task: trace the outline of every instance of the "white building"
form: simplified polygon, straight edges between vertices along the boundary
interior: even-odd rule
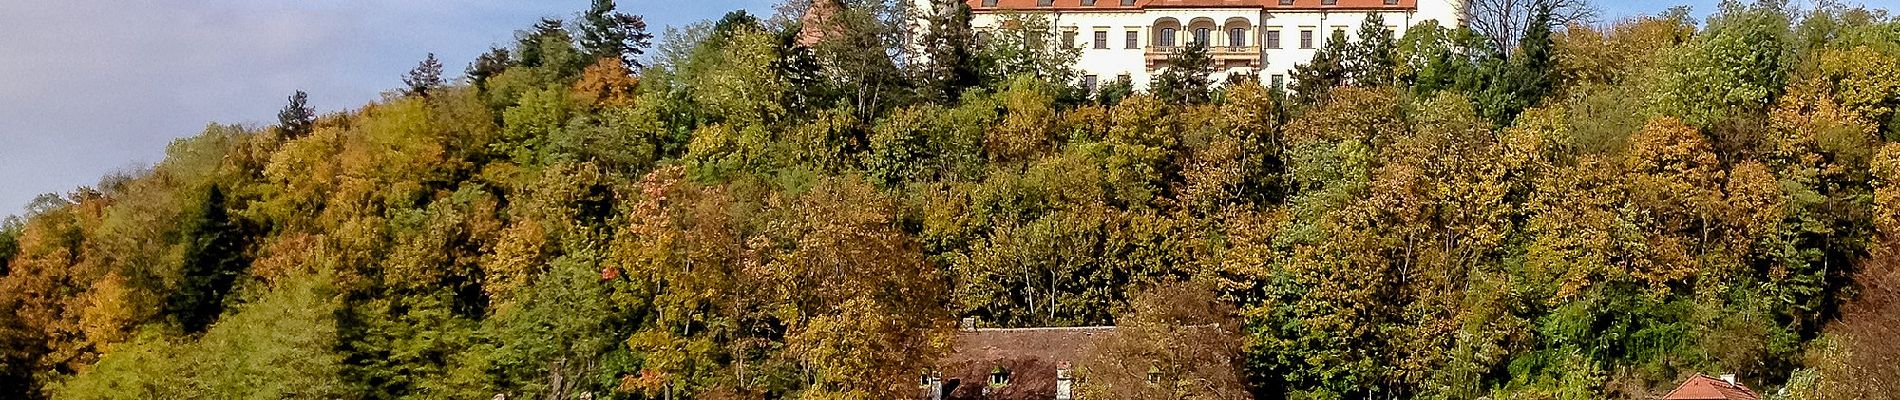
[[[1164,68],[1168,55],[1195,40],[1206,43],[1216,64],[1216,81],[1230,74],[1255,74],[1263,83],[1283,84],[1294,66],[1308,62],[1334,31],[1343,32],[1349,40],[1355,37],[1362,21],[1372,14],[1380,14],[1388,28],[1399,34],[1412,25],[1434,20],[1441,26],[1461,26],[1462,0],[965,0],[974,12],[972,27],[980,32],[996,28],[1007,13],[1041,16],[1050,22],[1060,43],[1081,49],[1077,65],[1087,85],[1109,82],[1126,74],[1137,88],[1143,88]]]

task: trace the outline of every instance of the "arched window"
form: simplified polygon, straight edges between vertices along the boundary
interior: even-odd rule
[[[1161,32],[1161,46],[1166,47],[1172,47],[1176,45],[1176,30],[1173,28],[1163,28]]]

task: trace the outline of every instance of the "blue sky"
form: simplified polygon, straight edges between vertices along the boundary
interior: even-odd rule
[[[149,165],[162,158],[165,145],[176,138],[195,135],[208,123],[270,124],[289,93],[299,89],[310,92],[312,105],[324,112],[356,107],[399,85],[400,76],[428,53],[434,52],[455,72],[492,44],[509,42],[512,32],[546,16],[569,17],[588,6],[588,0],[535,1],[409,0],[61,0],[0,0],[0,215],[15,214],[36,195],[90,185],[106,173]],[[621,9],[646,16],[656,34],[668,26],[715,18],[737,8],[768,16],[777,0],[621,0]],[[1660,11],[1680,2],[1600,1],[1601,17],[1608,20]],[[1715,0],[1686,1],[1702,16],[1714,7]],[[1870,2],[1891,9],[1893,0]]]

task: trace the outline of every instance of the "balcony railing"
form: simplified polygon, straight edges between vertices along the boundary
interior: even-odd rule
[[[1251,46],[1217,46],[1208,48],[1208,53],[1216,65],[1227,65],[1242,62],[1248,66],[1259,67],[1262,52],[1259,48]],[[1146,49],[1145,56],[1148,65],[1152,68],[1165,61],[1175,54],[1185,50],[1186,46],[1151,46]]]

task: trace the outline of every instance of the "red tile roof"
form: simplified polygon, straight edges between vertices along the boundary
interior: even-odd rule
[[[1391,5],[1385,0],[1337,0],[1333,5],[1324,5],[1322,0],[1294,0],[1290,5],[1282,5],[1280,0],[1136,0],[1132,6],[1122,6],[1122,0],[1096,0],[1093,5],[1083,5],[1083,0],[1053,0],[1049,6],[1039,6],[1039,0],[996,0],[995,6],[984,6],[984,0],[965,0],[973,10],[982,11],[1011,10],[1021,11],[1050,10],[1070,11],[1101,10],[1105,11],[1180,8],[1256,8],[1277,10],[1302,9],[1370,10],[1375,9],[1415,9],[1419,0],[1398,0]]]
[[[991,400],[1048,399],[1055,397],[1056,372],[1062,364],[1077,362],[1082,352],[1096,341],[1106,337],[1114,331],[1115,327],[978,329],[958,332],[953,353],[940,361],[938,369],[949,393],[946,399],[955,400],[987,399]],[[984,392],[990,373],[999,367],[1010,372],[1009,385],[993,388],[986,396]]]
[[[1745,386],[1738,383],[1732,384],[1721,379],[1702,374],[1698,374],[1683,382],[1680,386],[1663,397],[1664,400],[1759,400],[1759,395]]]

